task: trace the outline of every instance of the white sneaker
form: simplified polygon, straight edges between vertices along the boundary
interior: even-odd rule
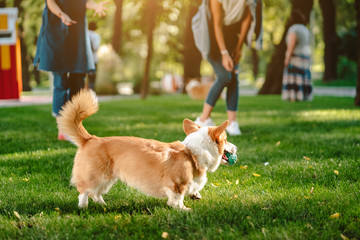
[[[195,121],[195,123],[201,127],[215,126],[215,125],[211,118],[207,118],[203,123],[200,119],[200,117],[197,117]]]
[[[232,121],[227,127],[226,130],[229,135],[233,136],[237,136],[241,135],[241,131],[240,131],[238,123],[236,121]]]

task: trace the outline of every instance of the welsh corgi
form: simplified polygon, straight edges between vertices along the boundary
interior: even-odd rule
[[[167,198],[167,205],[184,210],[189,210],[183,203],[185,195],[198,199],[202,198],[199,192],[207,182],[206,172],[213,172],[219,167],[220,163],[227,164],[226,152],[236,153],[236,146],[228,142],[225,130],[228,124],[228,120],[216,127],[200,127],[188,118],[183,120],[183,130],[187,136],[182,142],[178,141],[167,143],[161,142],[156,140],[125,136],[113,137],[99,137],[89,134],[82,124],[84,119],[97,112],[99,107],[97,98],[93,90],[82,90],[64,105],[57,120],[59,129],[69,136],[70,140],[78,147],[73,166],[71,182],[77,189],[79,193],[79,207],[84,208],[88,206],[88,197],[101,204],[105,204],[102,195],[108,192],[114,183],[119,180],[151,196]]]
[[[213,84],[213,82],[200,82],[196,80],[193,79],[189,81],[185,88],[186,91],[190,98],[196,100],[205,100]]]

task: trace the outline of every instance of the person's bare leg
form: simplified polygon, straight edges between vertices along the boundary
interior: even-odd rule
[[[203,109],[202,113],[200,117],[200,121],[203,122],[210,117],[211,113],[213,109],[214,108],[210,105],[206,103],[204,103]]]
[[[234,121],[236,121],[236,116],[237,112],[235,111],[227,111],[227,113],[228,119],[230,123]]]
[[[230,123],[226,129],[226,130],[229,135],[236,136],[241,135],[241,132],[238,124],[236,120],[236,116],[237,112],[235,111],[227,111],[228,119]]]

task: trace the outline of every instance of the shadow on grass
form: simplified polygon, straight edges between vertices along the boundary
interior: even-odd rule
[[[154,198],[143,198],[145,197],[129,199],[127,195],[126,200],[108,200],[107,205],[103,205],[96,203],[89,197],[89,203],[87,208],[82,209],[78,207],[78,193],[70,190],[68,196],[62,199],[46,196],[45,199],[39,199],[39,196],[32,196],[17,202],[15,206],[9,202],[7,204],[3,202],[0,211],[1,215],[7,215],[11,218],[13,212],[16,211],[23,215],[30,217],[42,212],[50,214],[68,215],[66,214],[85,215],[102,214],[104,215],[117,213],[133,215],[137,214],[146,215],[151,215],[160,209],[172,209],[166,204],[166,200]],[[48,194],[53,195],[50,191]]]

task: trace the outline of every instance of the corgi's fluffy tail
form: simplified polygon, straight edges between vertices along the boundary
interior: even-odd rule
[[[57,118],[58,127],[60,131],[61,131],[70,137],[70,139],[75,145],[80,146],[84,144],[91,136],[83,126],[82,122],[84,119],[97,112],[99,107],[97,98],[95,92],[91,90],[83,89],[69,101],[65,104],[60,112],[61,116]]]

